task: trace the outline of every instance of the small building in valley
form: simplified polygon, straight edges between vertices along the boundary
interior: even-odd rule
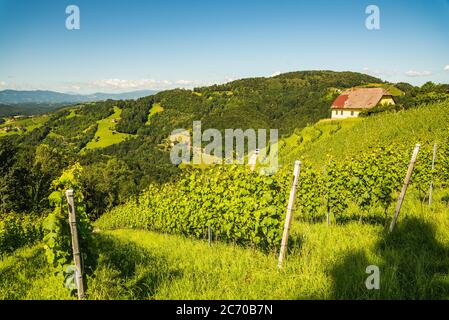
[[[332,105],[332,119],[338,119],[354,117],[358,117],[360,112],[374,107],[377,105],[394,105],[395,102],[391,94],[382,88],[352,88],[342,92],[335,100]]]

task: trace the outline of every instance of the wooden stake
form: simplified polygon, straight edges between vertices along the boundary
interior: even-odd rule
[[[329,200],[328,198],[327,204],[326,217],[327,215],[327,224],[329,227],[330,223],[330,217],[331,211],[330,213],[331,209],[329,204]],[[323,175],[327,175],[327,167],[325,164],[323,171]],[[327,190],[328,197],[330,192],[329,187]]]
[[[211,245],[212,235],[211,231],[211,227],[209,225],[208,227],[208,243],[210,247]]]
[[[284,260],[287,246],[289,233],[292,217],[292,213],[294,206],[296,190],[298,182],[299,175],[301,162],[297,159],[294,166],[293,180],[290,193],[287,209],[286,218],[283,231],[283,235],[281,245],[279,258],[278,263],[278,269],[282,268],[283,260]]]
[[[77,287],[78,299],[83,301],[84,297],[84,288],[82,271],[81,264],[81,260],[77,228],[75,207],[74,206],[74,197],[73,199],[74,194],[73,190],[70,189],[66,191],[66,196],[68,205],[69,217],[69,223],[71,232],[72,244],[73,257],[75,265],[75,279]]]
[[[404,182],[400,195],[399,195],[397,204],[394,213],[393,219],[391,223],[389,231],[391,232],[393,231],[404,200],[406,194],[407,188],[409,184],[417,157],[420,148],[420,144],[416,144],[414,148],[410,162],[408,168],[404,181]]]
[[[432,165],[432,172],[430,184],[429,193],[429,206],[431,206],[433,193],[433,172],[435,168],[435,164],[436,154],[437,144],[434,144],[433,152]]]
[[[250,166],[250,170],[253,171],[254,171],[256,163],[257,163],[257,158],[259,153],[259,149],[256,149],[249,158],[248,163]]]

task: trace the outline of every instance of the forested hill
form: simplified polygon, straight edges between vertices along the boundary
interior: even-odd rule
[[[191,127],[193,120],[201,120],[204,128],[210,127],[219,129],[230,128],[278,128],[281,134],[289,134],[296,128],[301,128],[308,124],[329,116],[329,107],[336,95],[334,88],[344,88],[371,83],[378,83],[383,81],[370,76],[352,72],[314,71],[304,71],[288,73],[269,78],[251,78],[234,81],[226,84],[200,88],[196,88],[193,92],[182,90],[175,90],[158,93],[154,97],[154,102],[161,103],[165,112],[158,115],[158,119],[163,127],[153,126],[159,132],[167,133],[167,129],[175,127]]]
[[[47,210],[51,181],[60,175],[63,169],[78,161],[83,167],[83,186],[88,212],[94,216],[138,193],[152,182],[163,182],[175,177],[180,170],[169,161],[169,149],[165,142],[170,133],[177,128],[191,128],[194,120],[202,120],[203,130],[209,127],[220,129],[229,128],[278,128],[281,135],[288,136],[295,130],[329,116],[329,108],[339,89],[382,82],[381,80],[370,76],[352,72],[306,71],[283,74],[269,78],[253,78],[234,81],[226,84],[187,90],[170,90],[135,100],[108,100],[100,102],[85,103],[66,107],[45,115],[28,118],[3,119],[0,123],[0,212],[42,212]]]

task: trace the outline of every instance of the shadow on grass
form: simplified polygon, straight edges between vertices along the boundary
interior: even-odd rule
[[[45,259],[45,256],[42,248],[32,248],[26,249],[20,254],[17,254],[8,258],[5,256],[0,258],[0,300],[14,300],[23,299],[32,286],[32,282],[37,278],[42,275],[42,268],[46,271],[50,270]],[[5,266],[4,264],[7,259],[9,263]]]
[[[329,271],[333,279],[332,298],[339,299],[447,299],[449,295],[449,251],[438,242],[435,237],[435,228],[430,223],[414,218],[406,218],[397,225],[397,229],[392,233],[385,233],[383,239],[376,244],[374,249],[376,257],[367,255],[365,251],[361,250],[357,252],[348,253],[341,261]],[[371,273],[364,272],[369,265],[378,265],[380,272],[380,289],[367,290],[365,282]]]
[[[87,281],[89,299],[118,299],[122,300],[131,299],[138,300],[151,299],[157,291],[159,286],[168,284],[174,279],[182,275],[180,271],[172,268],[165,258],[138,245],[133,242],[120,240],[112,236],[96,234],[96,251],[98,258],[96,264],[91,271]]]

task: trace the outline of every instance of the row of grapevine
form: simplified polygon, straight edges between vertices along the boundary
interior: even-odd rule
[[[63,275],[65,279],[65,286],[73,292],[76,288],[75,272],[76,268],[73,263],[71,231],[68,216],[68,206],[65,195],[65,191],[69,189],[74,190],[74,201],[73,205],[76,212],[77,219],[77,230],[78,234],[80,251],[83,263],[83,269],[87,269],[95,264],[94,245],[92,235],[92,225],[86,212],[80,180],[82,172],[82,167],[77,163],[63,172],[61,176],[52,182],[52,186],[53,192],[49,195],[49,200],[55,209],[43,220],[43,227],[44,235],[43,239],[46,257],[49,264],[54,268],[55,272]]]
[[[32,244],[42,239],[43,234],[42,225],[42,219],[38,217],[26,215],[21,215],[13,213],[7,213],[9,214],[0,215],[0,256],[3,254],[12,252],[16,249],[23,246]]]
[[[337,217],[341,217],[349,205],[355,205],[363,216],[371,209],[378,208],[384,215],[388,215],[388,210],[396,199],[397,193],[400,189],[410,160],[411,148],[398,148],[391,146],[386,148],[377,148],[353,158],[338,162],[331,159],[322,171],[306,168],[302,172],[298,196],[298,205],[301,217],[309,221],[323,219],[324,215],[321,209],[325,207]],[[418,156],[412,178],[411,184],[423,198],[427,194],[431,180],[442,187],[447,187],[449,172],[449,144],[440,145],[436,158],[435,167],[432,171],[432,146],[423,146]]]
[[[97,223],[100,228],[142,228],[159,232],[180,234],[200,238],[205,237],[210,226],[215,236],[225,241],[268,248],[279,244],[291,178],[291,168],[285,168],[273,176],[265,176],[252,172],[243,166],[226,166],[217,166],[205,171],[196,169],[186,172],[182,178],[175,182],[162,185],[151,185],[136,201],[117,207],[100,218]],[[330,160],[323,170],[312,169],[307,163],[302,166],[298,186],[295,217],[307,221],[319,221],[325,219],[327,210],[331,211],[334,216],[341,221],[351,217],[348,207],[355,207],[360,217],[367,215],[370,210],[377,208],[375,212],[382,221],[391,213],[389,209],[394,202],[401,187],[410,160],[411,148],[399,148],[391,146],[387,148],[376,148],[355,158],[340,161]],[[412,186],[423,192],[428,189],[432,177],[437,185],[446,184],[449,170],[448,156],[449,148],[446,144],[439,148],[435,170],[431,170],[432,154],[432,146],[423,146],[418,158],[412,180]]]
[[[98,222],[100,227],[118,228],[123,227],[137,227],[167,233],[177,233],[201,238],[206,234],[209,226],[216,237],[222,240],[243,244],[265,247],[276,246],[280,239],[280,234],[286,199],[285,187],[286,180],[272,177],[259,175],[241,166],[219,166],[207,171],[207,175],[200,170],[194,170],[184,175],[181,179],[174,183],[152,186],[142,194],[139,200],[139,204],[133,203],[116,208],[102,217]]]

